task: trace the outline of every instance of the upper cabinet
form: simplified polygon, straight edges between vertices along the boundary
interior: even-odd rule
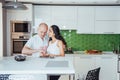
[[[120,21],[96,21],[95,26],[95,33],[98,34],[120,34]]]
[[[57,25],[62,29],[76,29],[77,17],[77,11],[76,13],[77,8],[74,6],[52,6],[52,24],[56,24]]]
[[[95,13],[96,15],[96,20],[120,20],[120,6],[98,6],[100,7],[96,7]]]
[[[48,26],[54,25],[58,25],[60,28],[61,29],[76,29],[77,16],[76,7],[74,6],[34,6],[34,26],[38,25],[39,23],[44,22],[48,24]]]
[[[89,34],[94,33],[94,18],[95,16],[94,7],[90,6],[85,6],[87,7],[81,6],[79,6],[77,12],[78,12],[77,15],[77,33]]]
[[[120,24],[120,14],[119,16],[120,12],[120,7],[118,6],[101,6],[103,7],[99,6],[97,8],[96,6],[95,13],[96,14],[95,21],[95,33],[100,34],[120,34],[120,26],[119,28]]]
[[[36,6],[38,5],[34,6],[34,26],[37,27],[38,27],[38,25],[42,22],[44,22],[48,24],[48,26],[50,26],[52,22],[52,16],[51,12],[52,14],[51,7],[49,6]]]
[[[0,3],[0,57],[3,57],[3,15],[2,12],[3,14],[2,7],[2,3]]]
[[[10,20],[19,20],[28,21],[32,21],[33,16],[32,18],[33,15],[32,14],[33,10],[32,12],[32,4],[24,4],[26,5],[28,9],[26,10],[7,10],[7,18]]]
[[[78,15],[77,19],[78,17],[77,22],[77,32],[81,34],[120,34],[120,14],[119,16],[120,12],[120,7],[118,6],[89,6],[91,7],[83,6],[84,7],[79,6],[78,8],[78,12],[77,17]]]
[[[54,25],[54,24],[59,26],[61,30],[62,29],[77,29],[77,33],[84,34],[120,34],[120,27],[119,29],[120,23],[120,7],[118,6],[48,6],[44,5],[40,6],[36,5],[34,7],[34,26],[35,26],[42,22],[46,22],[49,26]]]

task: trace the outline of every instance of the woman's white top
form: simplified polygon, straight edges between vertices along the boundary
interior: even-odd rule
[[[50,41],[48,48],[47,49],[47,53],[50,54],[60,54],[60,50],[58,46],[57,47],[58,41],[57,39],[54,43],[51,43]]]
[[[47,36],[43,38],[45,39],[42,39],[38,36],[40,35],[36,35],[32,37],[27,41],[28,42],[24,45],[32,49],[42,49],[40,48],[48,46],[48,37]],[[35,52],[37,53],[32,53],[32,56],[35,57],[39,57],[40,56],[40,52]]]

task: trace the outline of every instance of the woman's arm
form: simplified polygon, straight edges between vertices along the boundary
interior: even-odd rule
[[[60,52],[60,56],[65,56],[64,51],[64,45],[62,41],[58,41],[58,45]]]

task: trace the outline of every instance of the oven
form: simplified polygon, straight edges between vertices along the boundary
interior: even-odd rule
[[[21,54],[22,53],[22,49],[28,40],[29,39],[12,39],[12,46],[13,44],[12,49],[12,54]]]

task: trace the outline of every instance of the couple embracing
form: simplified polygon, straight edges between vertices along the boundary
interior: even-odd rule
[[[38,30],[38,34],[30,38],[25,45],[22,50],[23,55],[24,54],[31,55],[35,57],[44,56],[53,56],[51,57],[56,56],[65,56],[64,52],[64,48],[65,49],[67,45],[63,37],[61,36],[59,27],[56,25],[54,25],[50,26],[49,31],[48,29],[48,25],[45,23],[41,23],[39,26],[37,32]],[[50,80],[57,80],[59,77],[60,76],[50,76]],[[48,35],[47,33],[48,31]],[[49,35],[49,39],[48,37]]]

